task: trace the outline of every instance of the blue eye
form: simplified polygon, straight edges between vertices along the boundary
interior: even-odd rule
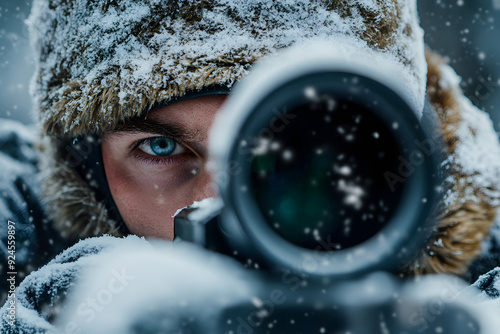
[[[181,144],[177,143],[174,139],[167,137],[153,137],[155,138],[150,138],[143,141],[138,147],[142,151],[150,155],[157,156],[166,156],[184,153],[186,149]]]
[[[165,137],[159,137],[150,140],[149,145],[151,149],[155,154],[160,156],[169,155],[174,151],[176,147],[176,143],[173,139]]]

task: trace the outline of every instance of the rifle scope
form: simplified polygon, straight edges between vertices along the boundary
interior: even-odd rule
[[[250,76],[237,85],[217,119],[211,138],[211,148],[215,161],[214,177],[224,204],[220,212],[213,213],[203,222],[188,223],[181,215],[176,222],[176,235],[183,239],[200,242],[206,247],[261,263],[265,266],[301,272],[312,277],[344,278],[375,270],[394,270],[406,262],[429,236],[438,195],[436,191],[440,182],[437,154],[440,143],[429,131],[437,122],[431,120],[434,111],[426,108],[421,119],[403,91],[395,85],[387,73],[363,60],[335,58],[327,52],[319,52],[306,57],[277,57],[256,68]]]

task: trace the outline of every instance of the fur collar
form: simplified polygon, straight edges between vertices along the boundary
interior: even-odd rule
[[[448,156],[447,164],[449,176],[445,183],[448,191],[443,200],[442,207],[431,238],[416,260],[408,266],[408,274],[413,275],[435,273],[465,274],[473,259],[479,255],[482,241],[486,238],[495,219],[498,206],[498,188],[499,166],[494,166],[497,170],[493,172],[492,178],[485,182],[477,178],[481,170],[472,170],[461,160],[460,153],[473,155],[472,152],[461,152],[463,146],[468,146],[472,150],[478,150],[482,144],[478,139],[480,131],[488,132],[492,139],[488,144],[494,152],[498,152],[498,141],[491,122],[486,114],[473,106],[465,97],[460,89],[458,78],[439,55],[428,51],[427,56],[428,67],[427,84],[427,94],[436,111],[441,124],[441,129],[446,145]],[[471,117],[484,120],[486,126],[479,128],[468,124],[464,118]],[[464,138],[478,142],[464,143]],[[482,162],[477,161],[478,165]]]

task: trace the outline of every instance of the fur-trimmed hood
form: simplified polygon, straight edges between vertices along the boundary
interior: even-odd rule
[[[33,83],[33,92],[46,133],[71,136],[104,131],[115,124],[147,110],[156,102],[163,102],[184,95],[186,91],[199,89],[216,84],[231,85],[245,76],[253,63],[262,56],[313,38],[320,38],[327,43],[335,43],[340,39],[379,51],[405,65],[405,70],[401,73],[423,104],[425,75],[422,32],[418,24],[415,1],[382,0],[328,1],[270,1],[191,0],[173,1],[89,0],[81,1],[35,0],[29,22],[33,43],[38,54],[38,72]]]
[[[413,92],[415,108],[422,108],[426,94],[436,109],[449,154],[447,164],[451,176],[446,180],[449,191],[443,199],[443,208],[432,239],[427,248],[409,268],[413,273],[441,272],[463,273],[473,257],[477,254],[494,218],[499,196],[497,191],[500,171],[500,148],[491,123],[485,114],[471,105],[461,92],[456,75],[439,57],[429,53],[426,66],[422,31],[418,24],[416,1],[384,0],[326,1],[232,1],[228,0],[178,1],[87,0],[83,1],[35,0],[29,22],[34,46],[38,53],[37,72],[33,81],[32,90],[45,136],[45,151],[42,158],[45,197],[49,213],[63,235],[75,239],[107,233],[118,235],[122,234],[118,225],[108,214],[106,204],[97,200],[94,190],[67,160],[67,140],[80,135],[102,133],[111,129],[118,123],[147,112],[152,106],[182,97],[185,93],[216,85],[230,86],[247,75],[253,63],[265,56],[310,39],[319,39],[334,45],[338,40],[347,41],[362,51],[367,49],[381,54],[400,66],[405,89]]]
[[[441,272],[459,274],[464,274],[473,259],[479,255],[482,242],[488,235],[496,216],[499,205],[500,157],[500,149],[498,138],[488,115],[474,106],[463,94],[460,88],[460,79],[438,54],[427,51],[428,68],[427,81],[427,96],[435,109],[439,120],[448,155],[445,165],[448,175],[444,185],[447,190],[443,198],[442,209],[436,223],[431,239],[416,261],[409,266],[410,272],[417,274]]]

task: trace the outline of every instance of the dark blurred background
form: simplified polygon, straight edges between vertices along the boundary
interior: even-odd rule
[[[490,113],[498,131],[500,124],[500,0],[419,0],[421,23],[426,32],[426,43],[432,48],[448,58],[450,63],[463,79],[462,86],[466,94],[477,106]],[[29,93],[29,84],[34,68],[27,30],[24,21],[29,13],[31,3],[13,0],[2,0],[0,10],[0,118],[14,118],[26,123],[32,122],[32,106]]]
[[[448,58],[451,65],[462,78],[462,89],[475,105],[490,113],[498,132],[500,127],[500,0],[419,0],[418,3],[421,20],[421,24],[425,31],[425,41],[432,48]]]
[[[29,82],[34,71],[33,54],[30,48],[28,30],[24,23],[24,21],[30,13],[31,2],[18,1],[14,0],[0,0],[0,118],[10,118],[17,119],[25,123],[32,123],[32,105],[29,93]]]

